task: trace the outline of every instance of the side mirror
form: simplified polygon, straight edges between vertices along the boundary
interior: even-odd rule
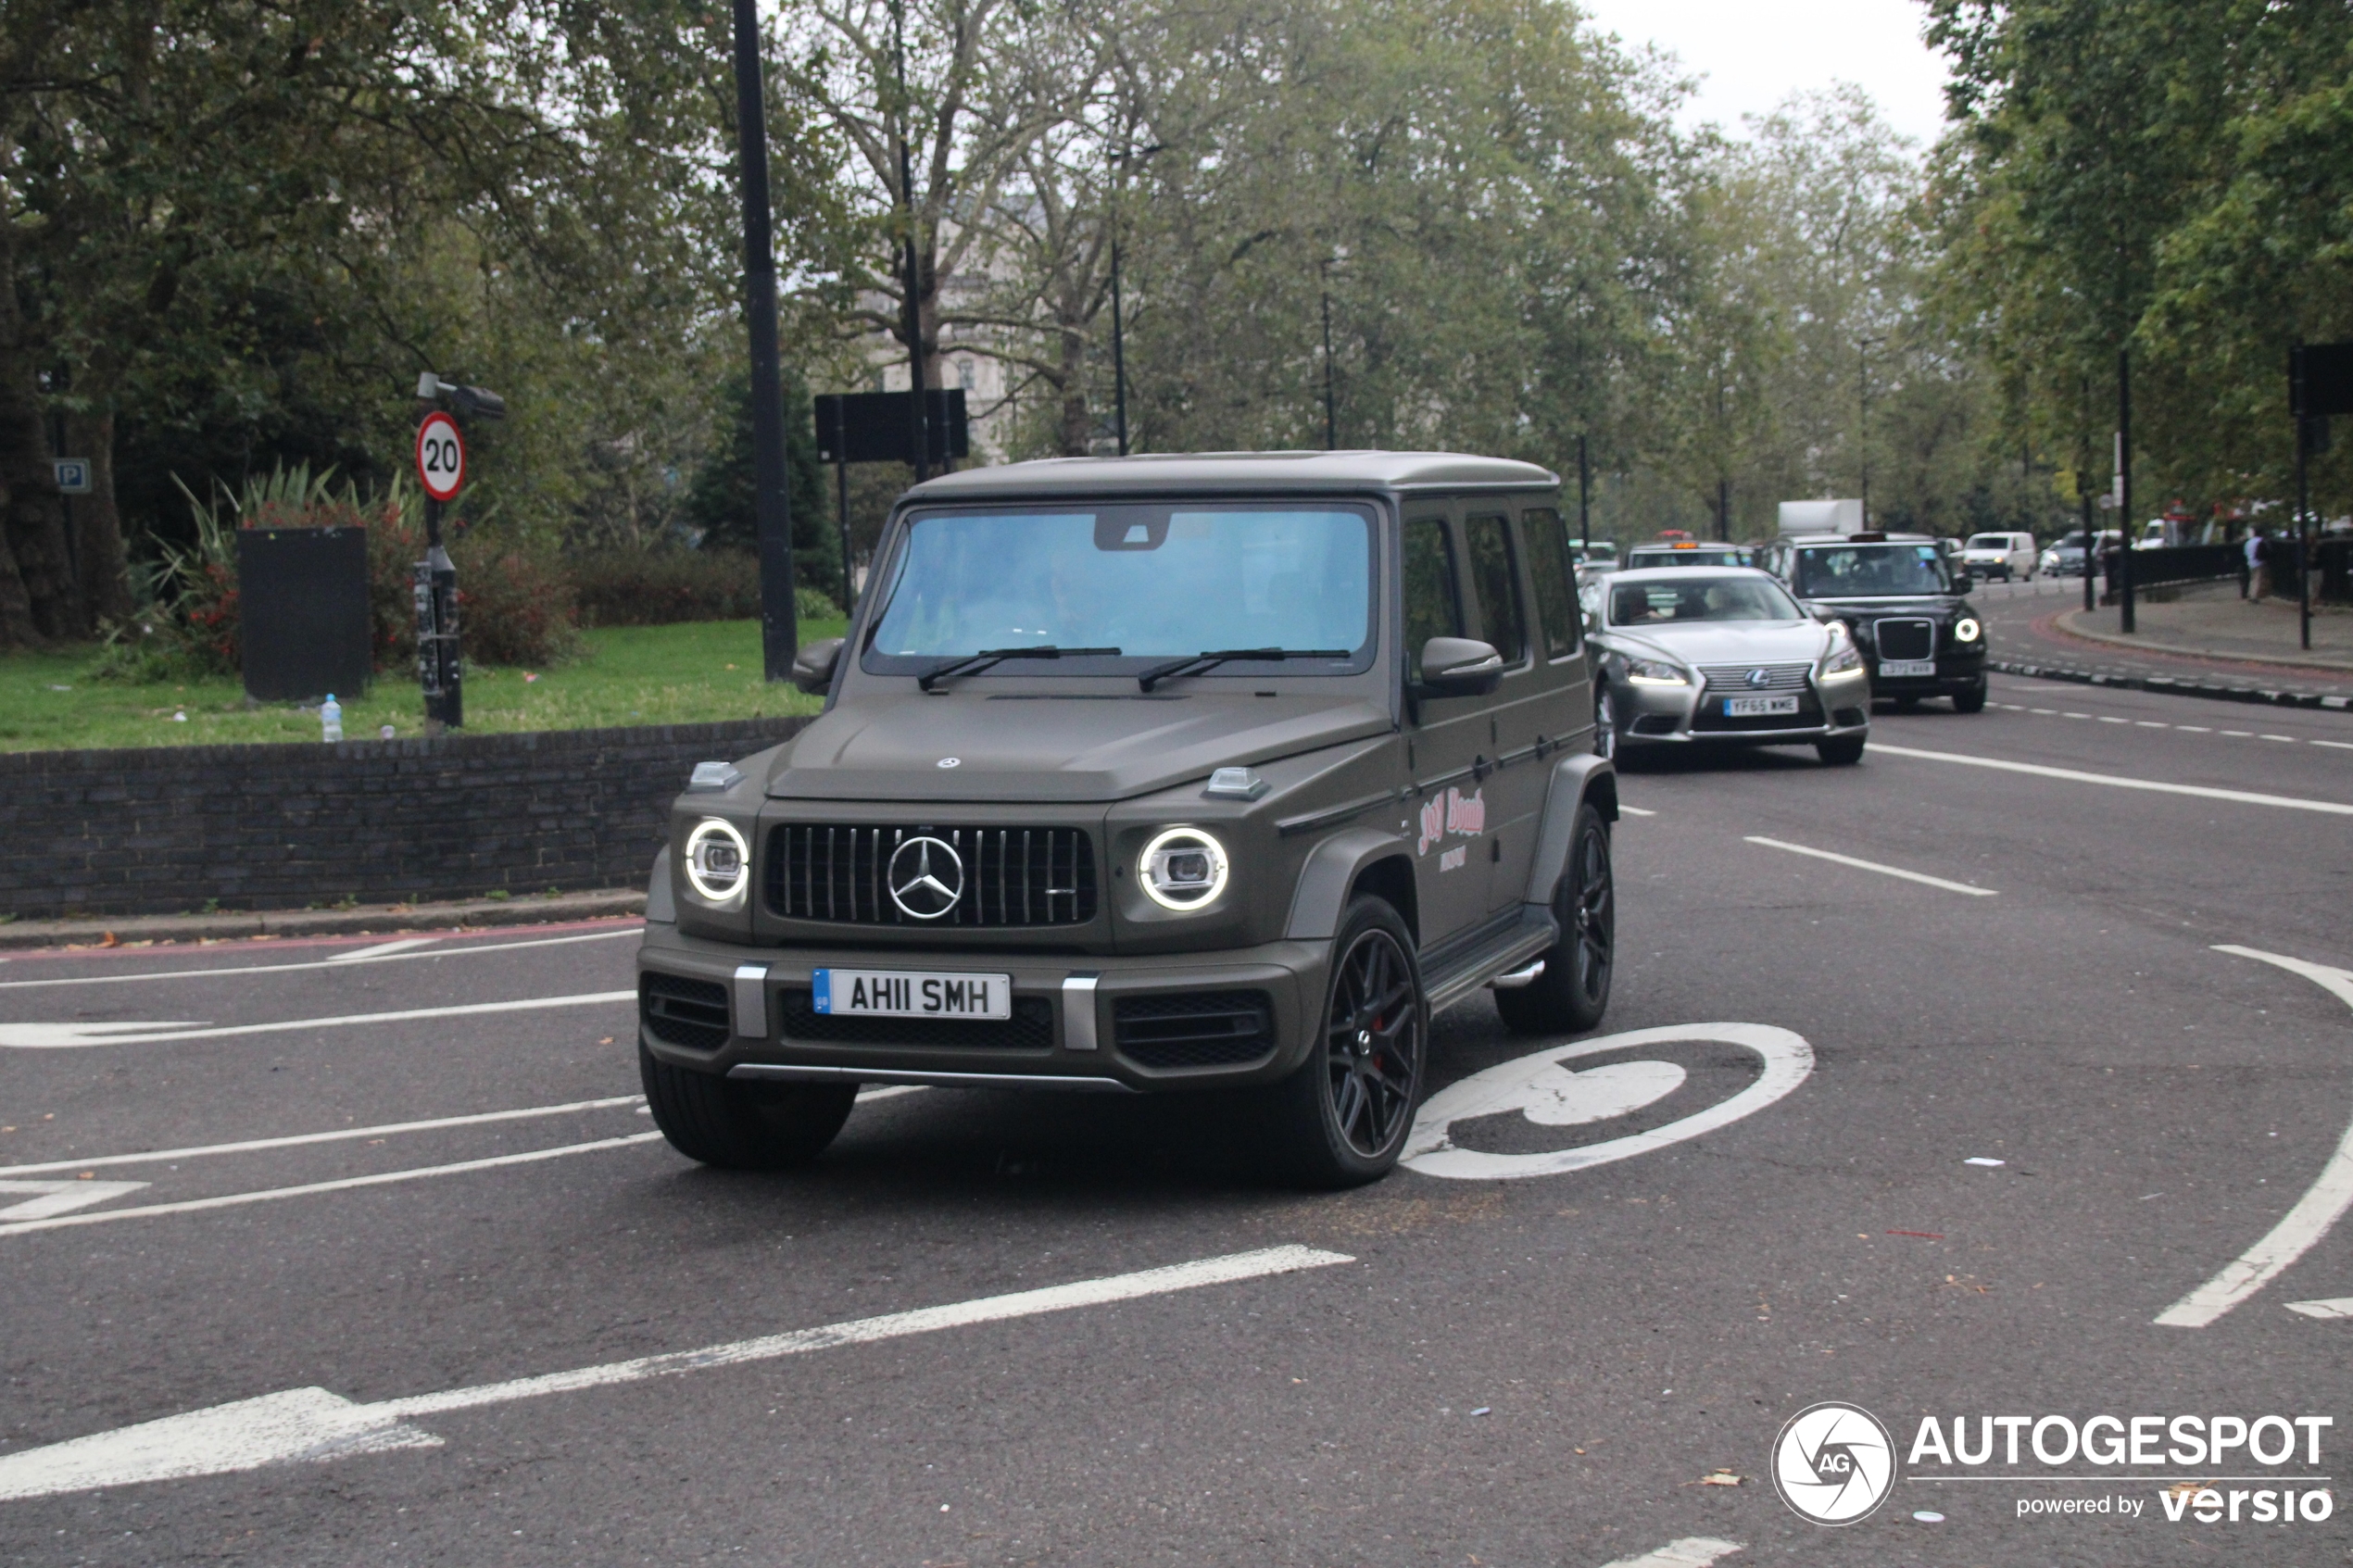
[[[1954,588],[1957,594],[1969,594],[1974,587],[1974,579],[1971,573],[1967,571],[1957,571],[1953,575]]]
[[[844,643],[844,638],[837,637],[814,641],[801,647],[796,657],[792,669],[792,682],[802,691],[812,694],[822,694],[827,691],[832,684]]]
[[[1478,640],[1444,636],[1428,639],[1420,655],[1420,687],[1424,696],[1447,697],[1486,695],[1498,689],[1503,671],[1501,655],[1492,646]]]

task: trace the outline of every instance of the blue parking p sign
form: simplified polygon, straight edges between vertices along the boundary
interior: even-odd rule
[[[57,487],[61,493],[69,495],[88,495],[92,489],[91,464],[87,458],[54,458],[53,465]]]

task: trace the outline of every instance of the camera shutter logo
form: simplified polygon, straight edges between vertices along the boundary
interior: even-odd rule
[[[1816,1524],[1838,1527],[1861,1521],[1878,1509],[1892,1490],[1895,1480],[1895,1445],[1886,1427],[1870,1413],[1856,1406],[1833,1401],[1815,1404],[1793,1417],[1781,1429],[1772,1450],[1772,1474],[1777,1491],[1793,1512]]]
[[[927,922],[943,918],[956,907],[964,891],[964,867],[956,849],[944,841],[929,836],[919,836],[903,841],[893,853],[887,867],[887,886],[894,904],[910,918]]]

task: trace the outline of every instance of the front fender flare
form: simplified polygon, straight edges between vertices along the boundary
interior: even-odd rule
[[[1525,897],[1526,902],[1548,908],[1569,855],[1579,806],[1591,800],[1604,822],[1614,823],[1619,817],[1615,766],[1609,759],[1589,753],[1578,753],[1561,759],[1553,771]]]
[[[649,922],[674,924],[677,919],[671,876],[671,851],[666,844],[658,853],[654,860],[648,889],[644,918]]]
[[[1335,935],[1351,891],[1364,872],[1384,859],[1395,858],[1411,864],[1410,847],[1394,834],[1360,827],[1340,833],[1315,846],[1301,871],[1285,932],[1290,940],[1327,940]]]

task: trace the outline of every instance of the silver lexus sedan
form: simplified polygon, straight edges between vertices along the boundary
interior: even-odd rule
[[[1581,596],[1595,664],[1597,748],[1614,756],[1619,749],[1652,746],[1812,744],[1825,764],[1853,764],[1862,758],[1868,734],[1870,693],[1863,660],[1842,624],[1812,620],[1773,576],[1752,569],[1661,569],[1624,571],[1586,583]]]

